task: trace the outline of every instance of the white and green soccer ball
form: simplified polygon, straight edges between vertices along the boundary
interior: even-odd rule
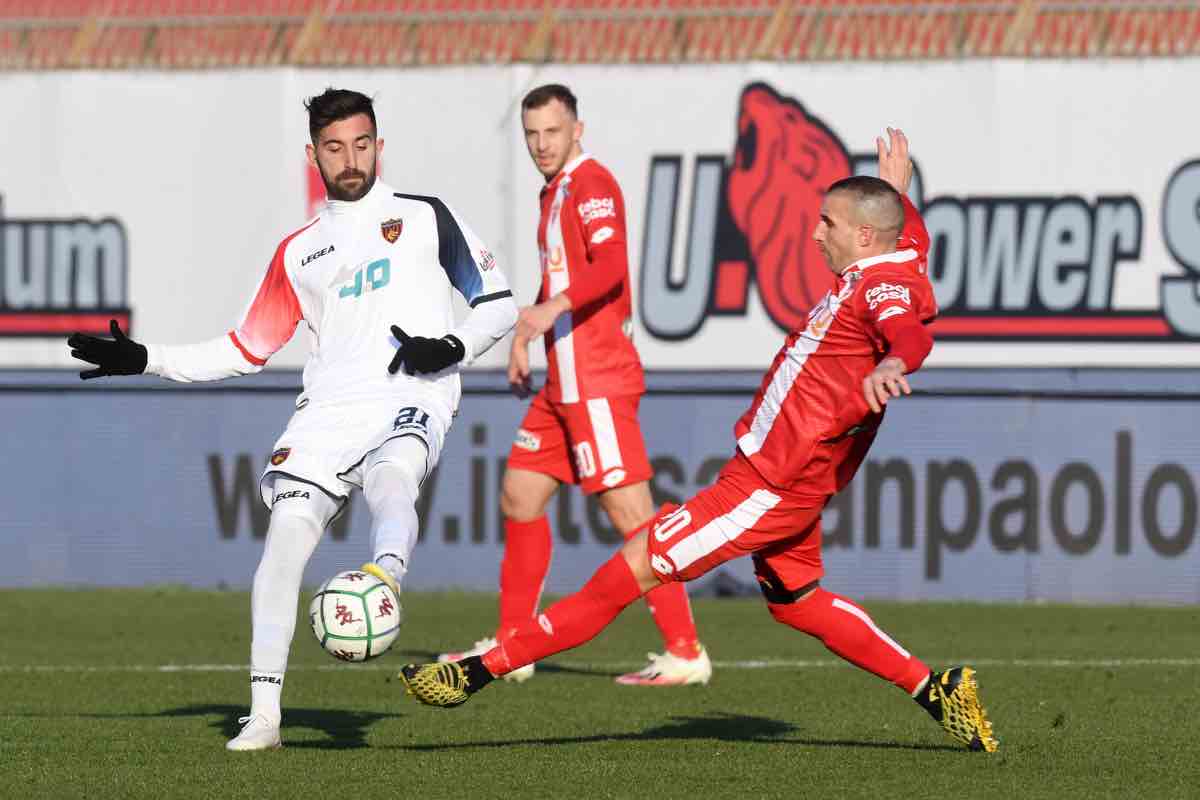
[[[402,610],[397,596],[388,585],[374,576],[362,571],[352,570],[339,573],[328,580],[317,590],[310,604],[310,621],[314,635],[323,648],[337,659],[350,662],[361,662],[378,656],[387,651],[396,639],[402,619]]]

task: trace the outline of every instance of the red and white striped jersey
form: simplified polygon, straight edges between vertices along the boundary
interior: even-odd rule
[[[545,336],[548,371],[546,386],[550,399],[567,404],[595,398],[636,395],[645,392],[642,365],[632,341],[632,307],[627,253],[624,199],[614,176],[587,153],[572,161],[541,190],[538,242],[542,271],[539,303],[565,291],[572,302],[573,309],[560,315]]]
[[[809,314],[807,326],[790,334],[772,363],[749,410],[735,423],[736,444],[766,481],[778,488],[816,497],[832,496],[851,480],[872,442],[884,414],[872,414],[863,395],[862,381],[887,354],[888,344],[878,326],[886,319],[909,313],[925,324],[938,314],[933,289],[927,274],[928,234],[916,208],[904,197],[905,223],[896,251],[856,262],[839,275],[835,285]]]

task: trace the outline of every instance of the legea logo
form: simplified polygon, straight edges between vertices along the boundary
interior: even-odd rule
[[[934,330],[939,339],[1017,339],[1159,341],[1200,338],[1200,159],[1180,165],[1166,181],[1159,229],[1182,275],[1162,277],[1158,307],[1142,311],[1119,310],[1114,300],[1114,275],[1118,265],[1138,266],[1146,229],[1139,200],[1131,195],[1100,196],[1091,201],[1078,195],[926,197],[919,166],[909,194],[922,212],[932,239],[930,274],[941,312]],[[803,328],[807,312],[832,285],[831,275],[811,239],[825,186],[849,174],[877,174],[875,153],[851,154],[833,129],[797,102],[763,83],[752,83],[742,91],[732,161],[721,155],[696,155],[681,266],[673,252],[683,156],[664,155],[652,157],[642,251],[640,313],[649,332],[659,339],[687,339],[712,315],[746,315],[752,287],[772,321],[785,331]]]

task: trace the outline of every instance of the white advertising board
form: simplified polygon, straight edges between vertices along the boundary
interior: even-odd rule
[[[1200,59],[689,66],[527,66],[400,70],[8,73],[0,83],[0,104],[21,112],[0,129],[0,366],[65,366],[69,361],[58,333],[132,315],[134,334],[148,341],[190,342],[226,331],[241,311],[278,241],[311,213],[311,178],[302,155],[308,128],[301,100],[330,84],[355,88],[376,96],[386,178],[402,190],[439,195],[456,207],[496,252],[524,303],[534,299],[540,278],[535,238],[539,177],[525,154],[518,113],[522,94],[541,82],[564,81],[579,95],[585,146],[618,175],[627,201],[637,346],[650,368],[757,368],[830,279],[808,239],[823,186],[851,171],[871,171],[874,138],[887,125],[901,125],[910,135],[920,177],[912,192],[934,237],[931,271],[941,309],[930,366],[1194,366],[1200,362],[1200,146],[1180,100],[1200,83]],[[293,343],[271,363],[285,368],[302,364],[305,345]],[[498,347],[483,366],[500,364],[506,349]]]

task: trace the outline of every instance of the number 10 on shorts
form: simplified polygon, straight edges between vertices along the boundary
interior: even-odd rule
[[[596,473],[597,466],[592,447],[590,442],[583,441],[573,446],[574,457],[578,474],[581,479],[593,477]]]

